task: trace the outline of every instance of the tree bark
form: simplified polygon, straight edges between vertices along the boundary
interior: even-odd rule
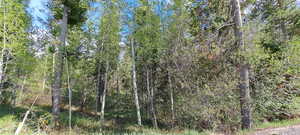
[[[100,69],[98,66],[97,80],[96,91],[96,100],[95,109],[97,116],[98,114],[98,105],[100,101],[100,93],[99,88],[100,84],[99,86],[100,80],[100,71],[99,73]]]
[[[131,43],[131,47],[132,59],[132,78],[133,88],[135,100],[136,109],[137,113],[137,121],[139,126],[143,125],[142,124],[141,119],[140,108],[138,94],[137,85],[136,72],[135,57],[134,43],[132,39]]]
[[[150,108],[152,115],[152,121],[154,128],[158,128],[157,120],[154,104],[154,86],[152,86],[151,89],[151,94],[150,99],[151,97],[150,102],[151,100],[150,104],[151,106],[150,107],[152,108]]]
[[[154,85],[152,85],[151,89],[150,87],[149,70],[148,67],[146,72],[147,74],[147,88],[150,105],[150,110],[152,123],[154,127],[154,128],[158,128],[156,115],[154,105]],[[154,84],[153,82],[152,84]]]
[[[87,93],[86,90],[87,92],[86,88],[84,88],[81,98],[80,111],[81,112],[85,111],[84,110],[85,105],[87,97]]]
[[[99,60],[98,65],[98,69],[97,82],[98,80],[97,85],[97,90],[96,105],[96,110],[97,114],[99,110],[98,108],[100,107],[98,107],[101,103],[102,105],[103,97],[103,93],[105,88],[105,84],[104,80],[105,76],[105,72],[103,70],[103,65]]]
[[[121,91],[120,88],[121,90],[119,79],[120,81],[120,73],[119,68],[120,68],[118,63],[117,68],[116,78],[117,84],[117,93],[120,94],[121,92]]]
[[[241,120],[242,126],[241,124],[242,129],[247,129],[251,128],[251,123],[252,125],[251,118],[251,102],[249,84],[249,66],[243,58],[242,56],[240,59],[240,82],[239,86],[240,90],[240,98],[241,116]],[[232,0],[232,6],[234,10],[234,21],[235,25],[234,30],[236,41],[237,44],[240,49],[238,50],[244,51],[244,47],[245,47],[243,39],[242,25],[243,27],[242,20],[240,6],[240,1],[238,0]]]
[[[173,128],[174,128],[175,116],[174,108],[174,104],[173,89],[172,85],[171,76],[169,72],[168,73],[168,78],[169,86],[170,94],[171,108],[170,106],[171,110],[172,124],[171,123],[172,127]]]
[[[240,104],[241,108],[242,124],[242,129],[247,129],[251,128],[252,123],[251,120],[251,100],[250,96],[249,81],[249,66],[246,64],[242,64],[240,68]]]
[[[148,118],[152,119],[151,118],[152,116],[151,115],[151,111],[150,104],[151,100],[150,102],[151,98],[150,83],[149,77],[150,79],[149,75],[149,71],[147,67],[146,70],[146,85],[147,95],[147,99],[146,99],[147,101],[146,105],[147,103],[147,114]]]
[[[286,27],[284,18],[281,18],[280,23],[280,27],[282,34],[283,39],[282,37],[282,39],[284,43],[286,43],[288,39],[288,35]],[[277,1],[279,5],[280,10],[281,9],[285,9],[284,0],[279,0]]]
[[[108,87],[108,74],[109,64],[107,60],[106,64],[105,77],[104,84],[104,88],[102,98],[101,114],[101,121],[105,120],[104,119],[105,104],[106,94]]]
[[[45,90],[47,78],[47,73],[46,73],[48,62],[47,56],[46,58],[45,69],[44,68],[43,79],[42,91],[45,93],[46,93]]]
[[[97,115],[98,113],[98,105],[100,101],[100,92],[99,88],[100,84],[100,68],[98,65],[98,69],[97,73],[98,71],[97,76],[97,83],[96,88],[97,86],[96,97],[96,102],[95,109]]]
[[[54,68],[54,82],[52,88],[52,109],[54,126],[58,126],[59,117],[60,111],[61,89],[62,81],[63,63],[63,51],[67,34],[68,15],[68,7],[65,5],[64,4],[63,11],[63,17],[61,21],[60,27],[61,31],[60,36],[59,35],[60,44],[58,44],[56,48],[57,48],[54,58],[55,59]]]
[[[66,60],[65,63],[66,61],[67,76],[67,82],[68,90],[69,104],[69,133],[71,133],[72,129],[72,91],[70,81],[70,77],[69,66],[67,58],[64,60]]]
[[[3,84],[3,79],[5,76],[4,67],[5,61],[5,57],[6,41],[6,22],[5,24],[6,18],[6,8],[5,1],[2,1],[2,5],[4,10],[3,13],[3,45],[0,61],[0,99],[2,98]]]

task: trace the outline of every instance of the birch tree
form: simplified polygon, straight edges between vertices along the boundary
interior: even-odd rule
[[[247,129],[251,128],[251,101],[250,97],[249,78],[249,64],[248,64],[245,62],[247,61],[242,58],[244,57],[240,58],[239,68],[240,76],[240,82],[239,86],[240,90],[240,98],[241,116],[242,120],[241,121],[242,125],[242,129]],[[239,51],[240,53],[244,51],[245,51],[245,44],[243,38],[243,33],[242,29],[243,25],[240,6],[240,1],[238,0],[232,0],[232,5],[234,12],[233,17],[235,25],[234,29],[234,33],[236,42],[236,45],[240,48]]]
[[[110,88],[109,82],[111,77],[110,74],[117,71],[118,62],[118,58],[120,37],[119,31],[120,32],[120,13],[119,4],[121,4],[117,1],[112,1],[108,0],[101,3],[104,5],[104,11],[102,17],[101,15],[99,31],[97,41],[98,41],[97,48],[97,53],[95,56],[97,62],[96,65],[98,71],[97,76],[97,83],[98,88],[97,89],[96,106],[97,106],[96,110],[98,111],[98,104],[101,103],[101,109],[100,113],[101,117],[101,120],[104,120],[105,116],[104,111],[105,113],[105,103],[106,95],[109,91],[111,87]]]
[[[131,54],[132,58],[131,56],[132,62],[132,79],[133,87],[134,97],[135,107],[136,105],[137,121],[138,125],[141,126],[142,124],[140,109],[140,107],[138,93],[137,81],[136,76],[136,62],[135,57],[136,53],[135,52],[134,41],[132,40],[130,41],[131,47]]]

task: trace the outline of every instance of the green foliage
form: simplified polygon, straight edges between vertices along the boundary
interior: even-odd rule
[[[52,7],[54,14],[54,18],[58,20],[61,19],[62,19],[63,13],[63,9],[62,7],[63,5],[68,7],[69,8],[68,15],[68,23],[70,26],[74,26],[78,24],[82,24],[86,19],[86,14],[85,14],[87,10],[88,5],[86,0],[54,0]]]
[[[273,40],[268,40],[270,41],[265,40],[261,41],[263,43],[261,43],[263,48],[267,51],[270,51],[268,52],[272,53],[282,52],[282,45],[279,43]]]
[[[219,28],[225,23],[228,23],[229,19],[230,19],[228,15],[230,2],[228,1],[223,1],[221,2],[217,0],[210,0],[212,1],[206,0],[204,0],[200,2],[190,1],[191,3],[188,7],[190,12],[191,22],[189,23],[191,32],[194,36],[199,35],[204,36],[206,35],[202,32],[208,31],[206,32],[214,32]]]
[[[29,26],[30,22],[29,16],[25,13],[25,6],[22,1],[6,0],[1,1],[1,6],[6,8],[1,8],[0,21],[0,27],[1,25],[0,33],[0,37],[1,41],[0,46],[2,55],[0,59],[4,60],[2,64],[4,73],[4,79],[0,81],[2,81],[4,87],[0,90],[6,89],[3,94],[0,98],[2,103],[12,103],[16,97],[15,93],[17,84],[16,78],[20,76],[20,74],[24,74],[32,72],[34,70],[35,60],[34,56],[30,50],[28,49],[30,46],[28,37],[27,28]],[[5,41],[3,40],[5,36]]]
[[[116,64],[118,60],[118,55],[120,51],[119,49],[120,37],[120,17],[119,10],[117,6],[118,2],[106,2],[108,3],[103,3],[105,4],[105,8],[103,16],[101,17],[100,24],[100,28],[99,26],[100,31],[98,35],[97,36],[98,41],[99,41],[97,46],[98,48],[98,54],[96,54],[97,59],[100,59],[100,62],[109,61],[110,65],[116,67]]]
[[[258,119],[264,118],[270,120],[284,119],[290,115],[294,107],[292,103],[295,95],[299,90],[295,84],[297,82],[294,75],[297,75],[300,71],[298,67],[296,66],[298,62],[295,59],[299,58],[299,54],[294,50],[300,47],[298,43],[294,41],[289,43],[283,47],[280,45],[274,45],[266,46],[265,40],[263,42],[253,47],[251,52],[249,58],[252,68],[253,76],[251,80],[251,83],[253,102],[255,108],[254,113]]]
[[[29,52],[28,47],[29,40],[27,38],[28,34],[27,34],[26,30],[30,21],[28,16],[26,15],[25,8],[22,2],[18,1],[9,0],[5,0],[0,3],[2,4],[4,3],[5,8],[2,8],[0,16],[0,26],[1,24],[0,35],[1,39],[3,40],[5,34],[6,39],[6,43],[5,47],[10,51],[10,54],[14,56],[11,57],[15,57],[14,59],[18,61],[18,64],[24,63],[25,60],[18,60],[21,58],[28,58],[30,62],[30,60],[32,56]],[[4,46],[3,42],[1,42],[1,48],[3,48]],[[4,24],[5,22],[5,25],[6,29],[3,28]],[[3,12],[4,12],[5,12],[5,18]],[[17,66],[21,67],[20,65]]]
[[[290,0],[286,1],[279,6],[277,2],[270,0],[266,1],[244,0],[241,5],[243,9],[252,10],[244,18],[244,30],[245,50],[241,53],[234,50],[235,44],[230,1],[210,0],[195,1],[191,0],[175,0],[167,4],[161,1],[140,0],[136,7],[124,8],[123,1],[114,0],[98,1],[102,9],[100,23],[89,22],[85,24],[88,0],[53,0],[52,7],[54,17],[57,21],[62,18],[63,4],[69,8],[69,24],[66,45],[63,49],[63,55],[62,100],[60,120],[63,129],[68,126],[68,86],[72,91],[72,105],[73,113],[72,124],[74,131],[70,134],[116,134],[120,133],[129,134],[173,134],[173,132],[150,129],[152,116],[149,105],[151,95],[147,89],[147,75],[149,75],[150,85],[154,92],[154,107],[159,127],[166,131],[171,128],[180,129],[197,129],[197,131],[188,131],[179,130],[177,134],[199,134],[198,131],[218,130],[230,133],[236,131],[240,128],[239,79],[239,66],[237,62],[241,55],[250,66],[250,82],[254,122],[281,120],[292,117],[295,110],[294,98],[299,95],[300,84],[299,80],[300,68],[299,11]],[[46,47],[39,52],[37,46],[30,46],[27,29],[30,20],[24,11],[24,6],[21,1],[5,0],[8,12],[5,20],[0,13],[0,25],[3,26],[3,22],[7,22],[7,29],[1,29],[0,39],[7,35],[6,46],[10,55],[10,60],[6,70],[7,72],[2,95],[3,103],[9,104],[16,100],[16,105],[23,106],[30,104],[33,97],[37,95],[41,96],[29,117],[25,133],[35,132],[35,128],[55,134],[60,134],[49,129],[52,117],[50,106],[51,104],[50,87],[53,80],[53,66],[55,50],[55,46],[46,46],[60,44],[56,39],[60,33],[59,24],[53,20],[50,30],[52,35],[48,42],[42,42]],[[121,38],[128,38],[121,41],[129,43],[133,42],[136,52],[138,91],[142,117],[144,127],[136,127],[136,110],[133,102],[131,69],[132,61],[129,46],[120,47]],[[13,124],[8,127],[10,134],[15,129],[14,125],[21,120],[26,109],[10,108],[17,111],[15,116],[11,114],[6,106],[0,106],[0,126],[7,127],[3,124],[5,120]],[[99,81],[103,81],[106,73],[108,78],[105,112],[105,120],[100,123],[99,114],[95,111],[97,91],[104,90]],[[175,121],[171,115],[171,91],[174,99]],[[123,16],[133,17],[130,23],[135,25],[124,24]],[[130,35],[123,35],[122,27],[129,31]],[[125,54],[122,60],[118,58],[121,52]],[[107,62],[109,66],[108,71],[105,71]],[[35,55],[41,52],[44,55]],[[133,12],[128,15],[129,10]]]
[[[300,53],[299,55],[300,49],[300,39],[298,34],[297,36],[295,36],[293,40],[291,40],[285,52],[286,60],[286,64],[288,64],[289,65],[286,72],[288,73],[286,74],[295,74],[297,76],[299,75],[300,69],[300,59],[299,61]],[[299,84],[298,85],[299,87]]]
[[[159,16],[155,15],[152,8],[148,2],[146,3],[136,9],[135,14],[135,22],[137,23],[137,27],[135,31],[134,32],[134,38],[137,43],[138,47],[136,48],[137,52],[137,58],[143,62],[145,64],[155,63],[158,62],[160,56],[164,49],[161,38],[161,29],[160,27],[161,25]]]

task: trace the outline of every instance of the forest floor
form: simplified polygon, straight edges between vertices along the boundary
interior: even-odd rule
[[[73,112],[73,118],[72,122],[74,125],[71,134],[74,135],[82,134],[109,135],[226,135],[209,132],[199,132],[191,130],[176,130],[172,131],[156,130],[146,127],[142,128],[137,128],[139,127],[130,124],[126,124],[121,127],[117,127],[114,120],[107,120],[104,125],[105,129],[101,131],[100,125],[97,119],[89,114],[85,114],[80,112]],[[48,126],[50,119],[51,114],[48,112],[51,108],[45,107],[40,106],[35,108],[26,122],[26,125],[23,129],[21,133],[25,135],[30,135],[34,134],[43,135],[57,135],[70,134],[67,127],[68,119],[68,110],[62,110],[62,127],[64,127],[59,130],[55,131],[49,129]],[[281,121],[268,122],[257,124],[253,130],[249,131],[242,131],[236,134],[239,135],[300,135],[300,118],[293,119]],[[0,135],[9,135],[13,134],[16,129],[18,125],[22,120],[27,109],[26,107],[13,107],[6,105],[0,105]]]
[[[99,116],[92,114],[78,111],[75,108],[72,114],[72,131],[70,134],[68,127],[68,110],[62,108],[61,119],[61,130],[51,130],[49,124],[51,121],[51,107],[48,105],[39,104],[35,105],[26,122],[21,134],[28,135],[36,134],[41,135],[60,135],[69,134],[74,135],[83,134],[106,135],[228,135],[209,132],[199,132],[192,130],[158,130],[152,129],[146,126],[141,128],[134,124],[136,120],[129,115],[126,114],[135,114],[132,112],[121,112],[125,114],[124,118],[114,119],[108,119],[102,124],[99,123]],[[235,135],[300,135],[300,119],[298,116],[297,118],[280,121],[267,122],[261,123],[257,123],[252,130],[246,131],[240,131]],[[24,105],[20,106],[0,105],[0,135],[10,135],[14,133],[18,125],[22,120],[24,116],[26,111],[28,110],[28,106]],[[300,98],[296,98],[295,102],[299,108],[295,110],[295,114],[300,112]],[[111,117],[115,117],[108,114],[108,118]]]
[[[69,132],[68,125],[68,110],[62,109],[61,112],[60,123],[61,121],[61,128],[58,130],[52,130],[49,124],[51,121],[51,106],[44,106],[36,105],[26,121],[24,127],[22,128],[21,135],[67,135],[65,134],[72,135],[128,135],[210,135],[210,132],[199,132],[192,130],[176,130],[172,131],[162,130],[158,130],[152,129],[146,126],[142,128],[135,125],[135,119],[108,119],[102,124],[98,121],[100,121],[98,117],[94,115],[82,112],[76,111],[72,112],[72,130],[73,131]],[[16,130],[19,124],[22,120],[28,108],[27,106],[18,106],[14,107],[9,105],[0,105],[0,135],[12,135]]]

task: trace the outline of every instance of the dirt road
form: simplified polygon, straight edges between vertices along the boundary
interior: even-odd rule
[[[256,131],[255,133],[249,134],[252,135],[300,135],[300,125],[293,125],[295,126],[291,126],[276,128],[263,129],[260,131]]]

